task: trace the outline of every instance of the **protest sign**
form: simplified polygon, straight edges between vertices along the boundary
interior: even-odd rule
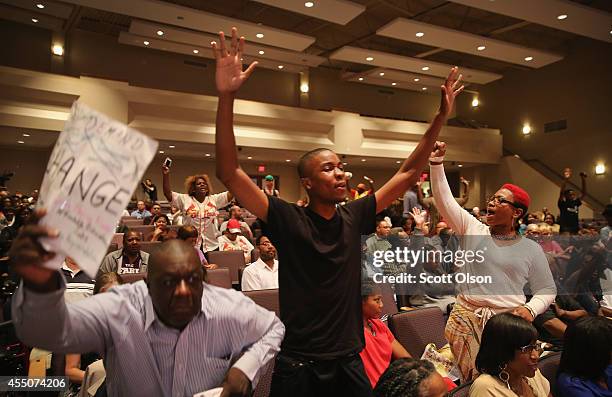
[[[45,265],[52,268],[59,268],[65,256],[69,256],[89,275],[93,277],[106,253],[117,223],[142,177],[144,172],[156,153],[158,143],[145,135],[88,107],[76,101],[72,107],[70,117],[58,139],[48,162],[40,192],[38,206],[47,209],[47,215],[42,219],[41,224],[59,230],[59,238],[41,240],[45,249],[56,252],[57,256]]]

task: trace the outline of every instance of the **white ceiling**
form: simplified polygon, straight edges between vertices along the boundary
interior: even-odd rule
[[[563,57],[555,54],[494,39],[417,21],[403,18],[398,18],[376,31],[378,35],[394,38],[400,40],[408,41],[489,58],[534,68],[539,68],[563,59]]]
[[[607,42],[612,44],[612,14],[566,0],[451,0],[449,1],[471,7],[485,10],[561,30]],[[566,19],[558,20],[558,15],[567,15]]]
[[[342,25],[345,25],[366,10],[365,6],[350,1],[342,0],[312,0],[308,2],[313,5],[310,7],[305,7],[306,0],[254,0],[260,3],[280,8],[308,16]]]

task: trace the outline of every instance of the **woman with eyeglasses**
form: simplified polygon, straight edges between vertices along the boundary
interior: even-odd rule
[[[542,375],[537,366],[542,349],[537,342],[538,333],[531,323],[519,316],[509,313],[503,313],[494,316],[489,320],[483,330],[481,346],[476,358],[476,367],[481,374],[476,379],[470,389],[469,397],[487,397],[491,396],[502,397],[550,397],[550,385],[548,380]]]
[[[464,381],[469,381],[476,376],[475,359],[478,352],[482,331],[489,318],[498,313],[511,312],[531,323],[536,316],[544,312],[556,298],[556,288],[544,252],[538,243],[523,237],[517,232],[518,222],[527,212],[531,197],[521,188],[512,184],[505,184],[487,201],[486,224],[480,222],[456,203],[447,181],[442,163],[446,149],[445,143],[438,141],[430,158],[430,175],[433,193],[440,212],[449,226],[455,231],[460,241],[460,250],[472,255],[473,260],[466,260],[460,271],[471,276],[490,276],[491,283],[461,283],[457,284],[458,296],[446,326],[445,333],[458,364]],[[529,285],[531,298],[528,302],[524,287]]]

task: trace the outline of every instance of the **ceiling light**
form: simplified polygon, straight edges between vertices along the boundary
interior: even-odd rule
[[[265,51],[264,50],[260,50],[258,51],[259,55],[264,55],[265,53]]]
[[[427,90],[427,87],[422,87],[422,90],[425,91]]]
[[[417,82],[421,80],[418,78],[414,78],[414,82]]]
[[[367,62],[368,60],[369,62],[374,60],[374,58],[370,56],[369,56],[365,58]]]
[[[602,163],[600,163],[596,165],[595,170],[595,174],[598,175],[603,175],[605,172],[605,165]]]
[[[291,160],[289,159],[284,160],[287,162],[291,162]]]
[[[284,65],[278,65],[278,69],[283,69],[284,67]]]
[[[417,37],[419,37],[419,38],[424,36],[424,33],[422,32],[418,32],[414,35]]]
[[[61,56],[64,54],[64,50],[63,46],[59,44],[55,44],[52,48],[52,52],[54,55]]]
[[[366,162],[366,159],[361,159],[362,162]]]
[[[304,83],[300,85],[300,91],[303,93],[308,93],[309,91],[309,85],[306,83]]]
[[[314,2],[308,1],[309,2],[305,2],[304,5],[305,7],[310,8],[314,6]]]
[[[34,23],[38,23],[38,19],[34,18],[33,18],[30,20]]]
[[[562,15],[558,15],[557,18],[559,20],[563,20],[567,18],[568,16],[565,14],[560,14]]]
[[[206,153],[205,155],[206,157],[210,157],[212,155],[210,153]]]
[[[458,164],[459,169],[460,168],[464,166],[462,164]]]
[[[252,156],[248,156],[247,159],[250,159],[248,160],[252,159]]]
[[[522,133],[525,135],[527,135],[531,133],[531,126],[530,128],[529,124],[524,124],[524,126],[522,128]]]
[[[477,97],[473,98],[473,99],[471,103],[472,107],[478,107],[479,105],[479,101]]]
[[[529,61],[528,62],[533,60],[533,57],[532,56],[528,56],[524,58],[525,61]]]
[[[402,161],[398,160],[397,159],[396,164],[401,164],[401,162]]]
[[[386,74],[384,72],[380,72],[379,74],[380,76],[384,76]]]
[[[478,51],[482,51],[486,49],[486,46],[482,45],[480,46],[478,46],[477,49]]]
[[[198,54],[199,52],[199,50],[198,49],[194,49],[193,52],[194,54]]]
[[[612,35],[612,31],[611,29],[609,33]]]
[[[429,70],[429,67],[427,66],[425,66],[421,68],[423,69],[421,70],[425,71]]]
[[[359,77],[358,79],[359,81],[363,81],[365,79],[363,77]]]
[[[20,144],[24,144],[25,142],[21,140],[18,140],[17,143]]]
[[[159,30],[156,32],[158,36],[160,36],[164,35],[164,32],[161,30]]]
[[[398,84],[396,82],[392,82],[391,84],[392,86],[396,86]]]
[[[21,134],[25,137],[30,137],[30,134],[26,133]]]
[[[159,154],[164,154],[165,153],[162,149],[161,151],[160,149]]]
[[[36,7],[40,9],[44,9],[45,7],[45,5],[40,3],[35,5],[37,6]]]
[[[171,149],[175,148],[175,145],[169,145],[170,150]]]
[[[260,39],[264,37],[264,34],[262,33],[258,33],[257,32],[256,37]]]
[[[150,42],[145,40],[143,43],[146,47],[147,46],[151,43]]]
[[[344,167],[345,166],[349,164],[347,162],[343,162]]]

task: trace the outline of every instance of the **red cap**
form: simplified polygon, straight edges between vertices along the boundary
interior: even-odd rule
[[[531,199],[528,193],[523,189],[513,184],[505,184],[500,188],[509,190],[513,193],[514,203],[519,204],[527,209],[529,207]]]
[[[231,219],[228,221],[227,228],[230,233],[240,233],[241,231],[240,224],[238,220],[234,219]]]

